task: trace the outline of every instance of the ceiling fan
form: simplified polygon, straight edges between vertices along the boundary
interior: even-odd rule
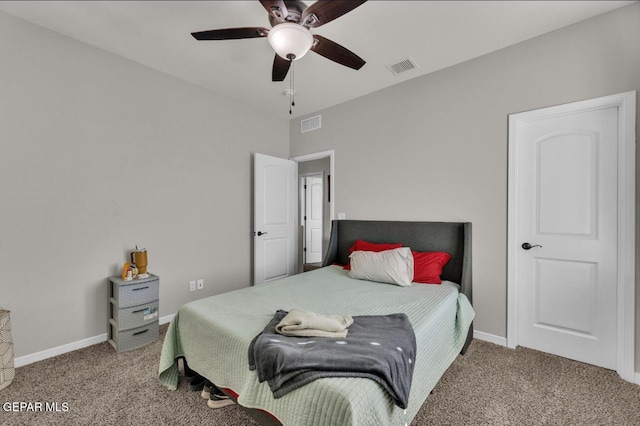
[[[259,0],[268,13],[271,29],[260,27],[247,27],[211,30],[190,33],[196,40],[224,40],[267,37],[270,44],[276,52],[272,70],[272,81],[283,81],[286,76],[293,61],[301,58],[310,50],[333,61],[356,70],[360,69],[366,62],[357,55],[344,47],[326,38],[316,34],[312,34],[309,29],[321,26],[349,12],[364,3],[367,0],[320,0],[307,7],[303,1],[297,0]]]

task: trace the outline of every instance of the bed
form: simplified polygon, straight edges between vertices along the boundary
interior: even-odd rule
[[[460,353],[464,353],[472,338],[472,327],[471,224],[452,222],[410,222],[342,220],[333,222],[329,246],[321,268],[279,280],[222,294],[188,303],[181,307],[169,325],[162,350],[159,368],[159,379],[169,389],[176,389],[179,381],[178,359],[184,357],[191,368],[226,391],[262,425],[404,425],[410,423],[444,372]],[[368,379],[335,377],[318,379],[279,398],[275,398],[266,382],[259,383],[256,372],[248,369],[247,353],[251,340],[261,331],[279,309],[289,310],[299,308],[316,312],[352,315],[384,315],[402,312],[407,315],[415,331],[417,350],[413,380],[407,409],[400,409],[378,383]],[[348,263],[349,249],[358,239],[376,243],[400,242],[416,251],[444,251],[452,256],[442,271],[440,285],[415,284],[405,287],[350,278],[341,266]]]

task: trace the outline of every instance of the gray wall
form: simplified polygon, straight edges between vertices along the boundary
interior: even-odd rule
[[[345,212],[349,219],[377,219],[471,221],[474,227],[474,306],[477,312],[475,330],[506,337],[507,210],[507,114],[634,90],[640,91],[640,3],[607,14],[422,77],[313,114],[322,113],[322,130],[300,134],[298,119],[290,122],[291,156],[334,149],[336,174],[335,211]],[[640,337],[636,337],[636,371],[640,365]],[[640,309],[640,289],[636,304]],[[640,330],[636,314],[637,336]]]
[[[0,50],[2,57],[0,89],[0,305],[11,310],[16,357],[105,334],[107,317],[107,277],[119,273],[129,251],[137,244],[149,249],[149,270],[160,276],[160,316],[172,314],[186,301],[246,286],[250,283],[251,177],[251,153],[255,151],[288,158],[288,123],[179,80],[0,12]],[[205,290],[192,293],[188,292],[188,280],[205,278]]]

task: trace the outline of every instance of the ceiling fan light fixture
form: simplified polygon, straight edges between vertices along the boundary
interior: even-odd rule
[[[313,44],[313,37],[308,29],[296,23],[282,23],[275,26],[269,31],[268,38],[269,43],[278,55],[284,59],[291,60],[296,60],[301,58],[309,51]]]

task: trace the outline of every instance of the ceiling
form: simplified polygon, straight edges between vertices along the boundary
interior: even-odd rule
[[[289,116],[288,97],[283,94],[289,87],[289,76],[282,82],[271,82],[271,70],[274,53],[265,38],[219,41],[197,41],[191,37],[190,32],[213,29],[250,26],[269,27],[267,13],[257,0],[247,1],[0,1],[0,10],[163,72],[287,119],[301,116],[482,55],[632,3],[627,1],[369,1],[347,14],[312,31],[342,45],[362,57],[367,63],[359,72],[339,65],[312,52],[295,62],[296,105]],[[418,64],[417,68],[398,75],[393,74],[385,67],[410,57]]]

